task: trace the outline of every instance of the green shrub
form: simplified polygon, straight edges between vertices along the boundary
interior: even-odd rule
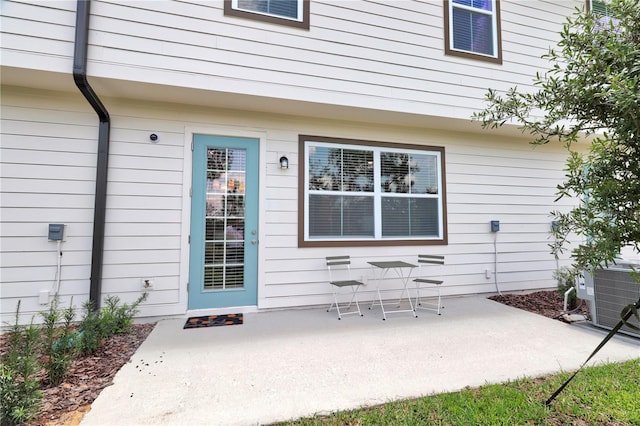
[[[93,353],[100,347],[102,339],[102,332],[99,312],[95,308],[94,303],[90,300],[83,304],[83,317],[80,324],[80,332],[78,342],[78,349],[81,354],[86,355]]]
[[[133,318],[137,311],[137,307],[147,298],[148,293],[144,292],[132,305],[126,304],[120,305],[120,300],[118,296],[109,296],[105,298],[105,306],[98,312],[91,301],[86,302],[83,306],[84,315],[80,325],[81,329],[79,341],[79,348],[82,354],[90,354],[95,352],[101,345],[102,340],[113,335],[126,333],[130,331],[133,324]]]
[[[38,360],[39,356],[40,331],[32,322],[27,326],[19,326],[19,320],[20,302],[18,302],[16,313],[16,319],[8,338],[8,351],[3,358],[0,367],[0,417],[2,425],[10,425],[28,422],[34,418],[38,412],[43,396],[40,390],[40,381],[36,375],[42,369]]]
[[[43,317],[44,329],[43,353],[47,357],[44,366],[47,372],[49,382],[51,386],[56,386],[62,382],[77,352],[77,346],[73,338],[73,334],[72,323],[75,316],[75,311],[72,298],[69,308],[59,311],[59,299],[57,294],[49,306],[49,310],[39,314]]]
[[[15,323],[8,335],[8,350],[0,364],[0,426],[29,423],[37,415],[42,401],[41,382],[37,375],[43,368],[38,359],[44,354],[44,364],[50,385],[55,386],[63,381],[73,360],[78,353],[86,355],[93,353],[101,346],[103,339],[112,335],[130,332],[133,324],[133,317],[137,312],[137,308],[147,297],[147,293],[143,293],[132,305],[120,304],[120,299],[116,296],[110,296],[105,299],[106,306],[100,310],[96,310],[92,301],[87,301],[83,306],[83,317],[80,323],[80,331],[74,331],[75,311],[72,300],[69,307],[60,311],[57,294],[47,310],[40,313],[44,324],[42,329],[34,325],[33,321],[27,326],[19,326],[20,301],[17,306]]]
[[[563,267],[554,271],[554,277],[557,281],[558,285],[558,290],[563,297],[566,291],[575,286],[577,275],[576,271],[572,268],[568,267]],[[570,310],[577,308],[577,295],[575,290],[569,293],[567,300],[567,309]]]
[[[108,296],[105,300],[105,305],[102,309],[101,314],[101,320],[104,338],[111,335],[127,333],[130,331],[133,324],[133,318],[137,312],[137,306],[145,300],[149,294],[145,292],[131,305],[126,304],[120,305],[120,298],[117,296]]]

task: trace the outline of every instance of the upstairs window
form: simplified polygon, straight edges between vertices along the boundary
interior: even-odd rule
[[[224,0],[224,11],[225,15],[235,16],[279,24],[309,29],[309,0]]]
[[[619,19],[613,18],[612,15],[608,0],[587,0],[586,5],[587,14],[588,12],[593,14],[597,24],[594,29],[602,31],[612,30],[616,32],[620,30],[619,24],[620,24]]]
[[[500,26],[500,12],[498,0],[448,0],[444,2],[445,34],[445,54],[483,60],[498,63],[502,62]]]
[[[391,144],[308,136],[300,136],[301,163],[305,167],[300,176],[300,216],[299,246],[423,245],[428,244],[446,244],[446,222],[444,186],[444,148]]]
[[[597,15],[604,16],[608,16],[610,15],[608,7],[606,1],[600,0],[587,0],[587,10]]]

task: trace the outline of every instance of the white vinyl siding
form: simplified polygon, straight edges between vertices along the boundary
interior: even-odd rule
[[[261,156],[261,184],[259,286],[259,309],[326,304],[330,298],[323,259],[328,253],[351,254],[356,275],[369,276],[368,260],[393,259],[412,260],[419,251],[447,255],[448,262],[443,272],[448,284],[447,294],[495,292],[494,281],[485,278],[485,269],[494,270],[494,235],[489,232],[489,220],[501,220],[501,230],[497,236],[498,279],[502,291],[556,287],[552,274],[558,263],[549,252],[551,209],[566,209],[569,203],[554,204],[555,187],[563,178],[562,167],[566,154],[562,147],[549,145],[532,148],[526,140],[473,134],[340,121],[315,120],[181,105],[105,99],[112,117],[112,123],[103,278],[103,295],[115,294],[125,301],[134,301],[142,290],[140,278],[153,277],[154,288],[141,308],[140,316],[185,314],[188,276],[183,265],[188,249],[189,188],[184,186],[190,169],[190,149],[185,144],[185,128],[196,128],[198,133],[242,134],[259,130],[266,136]],[[25,322],[43,306],[38,303],[38,293],[54,286],[56,270],[56,244],[46,241],[48,223],[66,223],[60,289],[64,307],[72,298],[78,306],[88,297],[93,213],[97,119],[79,95],[3,87],[2,121],[0,258],[2,320],[11,322],[17,301],[21,299]],[[448,244],[437,246],[350,247],[346,248],[298,247],[298,174],[303,172],[298,160],[298,134],[330,134],[345,139],[374,140],[446,148],[446,167]],[[291,160],[289,169],[281,170],[277,161],[283,152]],[[160,135],[158,143],[149,142],[151,132]]]
[[[129,80],[207,91],[211,94],[191,101],[226,106],[232,96],[237,108],[255,106],[255,96],[269,100],[285,113],[298,114],[302,109],[290,101],[315,103],[316,109],[312,115],[339,118],[333,105],[355,109],[407,113],[418,116],[467,118],[482,105],[487,87],[502,90],[513,85],[525,88],[531,86],[531,76],[547,65],[540,57],[556,42],[564,20],[581,1],[501,2],[502,49],[504,60],[501,66],[441,54],[444,41],[443,2],[368,1],[312,2],[311,31],[301,31],[281,25],[265,25],[257,21],[224,16],[222,2],[171,1],[151,2],[118,2],[94,0],[91,7],[89,65],[92,83],[99,87],[101,96],[119,96],[122,85],[108,82]],[[38,3],[38,6],[5,0],[3,4],[3,64],[15,67],[43,67],[61,73],[69,73],[72,51],[75,2],[61,3],[71,11],[61,10],[57,2]],[[56,31],[52,31],[44,18],[22,26],[20,19],[32,19],[34,8],[46,18],[46,9],[54,9]],[[171,91],[157,90],[144,96],[171,101]]]
[[[503,292],[556,287],[552,272],[569,258],[554,259],[549,252],[551,209],[568,209],[569,201],[554,204],[556,185],[562,181],[565,150],[552,144],[533,149],[522,136],[489,135],[468,122],[472,112],[483,107],[486,88],[530,87],[532,76],[547,64],[538,57],[555,44],[563,21],[581,1],[500,2],[504,64],[500,65],[443,55],[443,2],[412,1],[313,2],[311,31],[224,15],[223,2],[180,1],[130,2],[94,0],[91,7],[88,78],[112,116],[102,292],[131,302],[142,293],[141,278],[154,278],[154,287],[139,316],[185,315],[188,277],[191,157],[190,132],[231,136],[256,135],[260,138],[260,200],[258,309],[281,308],[330,303],[324,257],[331,254],[351,254],[357,276],[369,276],[368,260],[412,260],[419,251],[446,255],[447,295],[495,292],[494,280],[485,278],[485,269],[493,270],[497,247],[498,281]],[[2,322],[11,322],[18,299],[22,301],[24,323],[44,307],[38,301],[39,292],[52,289],[56,278],[56,244],[46,240],[48,223],[65,223],[60,290],[64,307],[72,298],[77,307],[89,296],[98,119],[71,79],[76,1],[2,1],[2,142],[0,158],[0,281]],[[443,147],[446,151],[446,185],[446,245],[392,246],[392,250],[373,246],[299,248],[299,176],[305,169],[299,160],[299,134],[324,135],[341,139],[377,141],[388,146]],[[490,220],[501,220],[501,230],[496,236],[488,231]],[[291,162],[283,171],[277,162],[284,153]],[[151,132],[161,136],[156,144],[149,141]]]
[[[3,87],[1,162],[0,166],[1,190],[1,308],[3,325],[14,313],[19,299],[25,321],[44,307],[37,302],[40,291],[54,292],[56,279],[56,243],[47,241],[48,223],[61,223],[66,225],[61,258],[60,291],[62,306],[66,306],[72,299],[78,308],[88,297],[92,241],[96,153],[98,129],[96,116],[78,94],[39,92],[32,90],[17,92],[12,88]],[[112,114],[113,123],[111,133],[102,291],[104,295],[115,294],[127,303],[135,300],[142,292],[141,278],[154,278],[154,287],[142,315],[182,313],[179,303],[181,235],[183,130],[178,127],[175,134],[160,121],[154,121],[153,130],[162,134],[162,143],[155,145],[148,142],[149,131],[140,129],[143,120]]]
[[[25,1],[2,1],[0,5],[0,37],[2,41],[2,66],[13,66],[69,73],[72,66],[73,42],[75,31],[75,20],[76,2],[72,0],[23,2]]]

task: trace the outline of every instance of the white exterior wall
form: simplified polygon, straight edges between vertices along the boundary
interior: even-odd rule
[[[549,287],[557,285],[551,276],[557,265],[548,248],[551,210],[566,153],[559,146],[532,147],[523,139],[336,121],[302,119],[298,117],[240,112],[172,104],[155,104],[118,99],[104,100],[112,119],[102,292],[116,295],[126,302],[133,301],[142,292],[140,278],[153,277],[156,283],[140,314],[144,316],[185,314],[187,307],[190,157],[191,132],[263,137],[261,150],[261,186],[258,308],[301,306],[330,302],[323,258],[328,254],[351,253],[357,275],[371,275],[365,261],[380,258],[414,259],[421,252],[447,255],[444,271],[448,294],[495,292],[494,276],[485,278],[485,269],[494,270],[494,234],[489,233],[489,220],[501,220],[501,230],[497,235],[498,283],[502,291]],[[1,261],[2,321],[10,321],[19,298],[25,317],[43,308],[38,302],[38,292],[55,288],[57,255],[56,243],[47,241],[47,223],[67,224],[62,260],[60,291],[65,305],[71,296],[77,305],[88,298],[97,128],[97,121],[79,94],[28,90],[7,87],[3,89],[2,130],[2,232]],[[298,134],[309,134],[361,139],[445,146],[449,242],[447,246],[405,247],[297,248]],[[292,166],[285,172],[276,164],[280,152],[287,152]],[[149,143],[149,133],[159,134],[159,143]]]
[[[183,315],[187,309],[190,156],[189,142],[193,132],[258,137],[261,145],[258,309],[330,303],[323,259],[328,254],[351,254],[358,276],[371,275],[365,261],[378,258],[412,259],[421,252],[447,255],[444,271],[448,294],[496,292],[494,236],[497,250],[497,280],[500,291],[555,287],[552,273],[559,265],[549,253],[551,210],[568,208],[554,203],[556,185],[562,180],[565,151],[559,146],[532,147],[516,132],[483,132],[468,117],[481,107],[486,88],[530,87],[533,74],[549,66],[539,58],[557,39],[561,23],[582,1],[501,1],[503,65],[445,55],[442,1],[312,1],[309,31],[223,15],[222,1],[91,1],[88,80],[106,106],[112,118],[102,291],[131,302],[141,293],[141,278],[154,278],[154,287],[140,315]],[[42,308],[37,295],[56,286],[57,244],[46,239],[48,223],[67,224],[62,248],[60,286],[64,304],[72,297],[77,306],[88,298],[90,273],[97,134],[97,118],[71,79],[76,1],[1,1],[2,81],[2,133],[0,157],[0,288],[2,321],[11,321],[17,301],[21,300],[25,321]],[[449,244],[445,246],[405,247],[297,248],[298,134],[441,146],[445,147]],[[275,162],[284,151],[292,164],[285,172]],[[502,222],[498,235],[489,233],[489,220]],[[161,136],[157,144],[149,143],[150,132]]]
[[[225,93],[433,116],[466,119],[481,106],[487,88],[506,89],[512,86],[530,87],[532,75],[548,66],[540,57],[556,41],[565,17],[573,13],[575,6],[585,6],[582,0],[544,1],[501,1],[501,15],[504,64],[500,65],[444,55],[443,2],[439,0],[419,1],[350,1],[332,0],[311,2],[310,30],[305,30],[223,15],[223,1],[93,1],[91,8],[88,72],[102,96],[131,95],[118,80]],[[2,22],[4,66],[70,73],[75,19],[75,2],[24,2],[4,1]],[[150,96],[162,98],[162,92]]]

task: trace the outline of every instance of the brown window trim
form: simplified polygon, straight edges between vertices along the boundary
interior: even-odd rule
[[[245,18],[253,20],[288,26],[305,29],[309,29],[310,25],[309,23],[310,19],[310,0],[303,0],[302,21],[292,20],[275,16],[270,16],[244,10],[232,9],[232,0],[224,0],[224,15]]]
[[[444,0],[444,33],[445,55],[453,56],[499,64],[502,64],[502,52],[501,23],[500,0],[496,0],[496,17],[497,55],[496,57],[492,57],[474,53],[455,50],[450,48],[449,7],[449,0]]]
[[[395,143],[376,141],[347,139],[308,135],[299,135],[298,156],[298,163],[300,168],[298,172],[298,248],[313,247],[354,247],[377,246],[417,246],[448,245],[448,229],[446,189],[445,148],[436,146]],[[418,240],[414,239],[374,240],[365,240],[345,241],[341,240],[327,241],[304,241],[304,222],[305,214],[304,207],[306,182],[304,169],[305,159],[304,145],[306,141],[324,142],[342,144],[383,147],[431,151],[436,151],[440,152],[441,165],[442,193],[441,197],[443,205],[442,212],[442,239]]]

